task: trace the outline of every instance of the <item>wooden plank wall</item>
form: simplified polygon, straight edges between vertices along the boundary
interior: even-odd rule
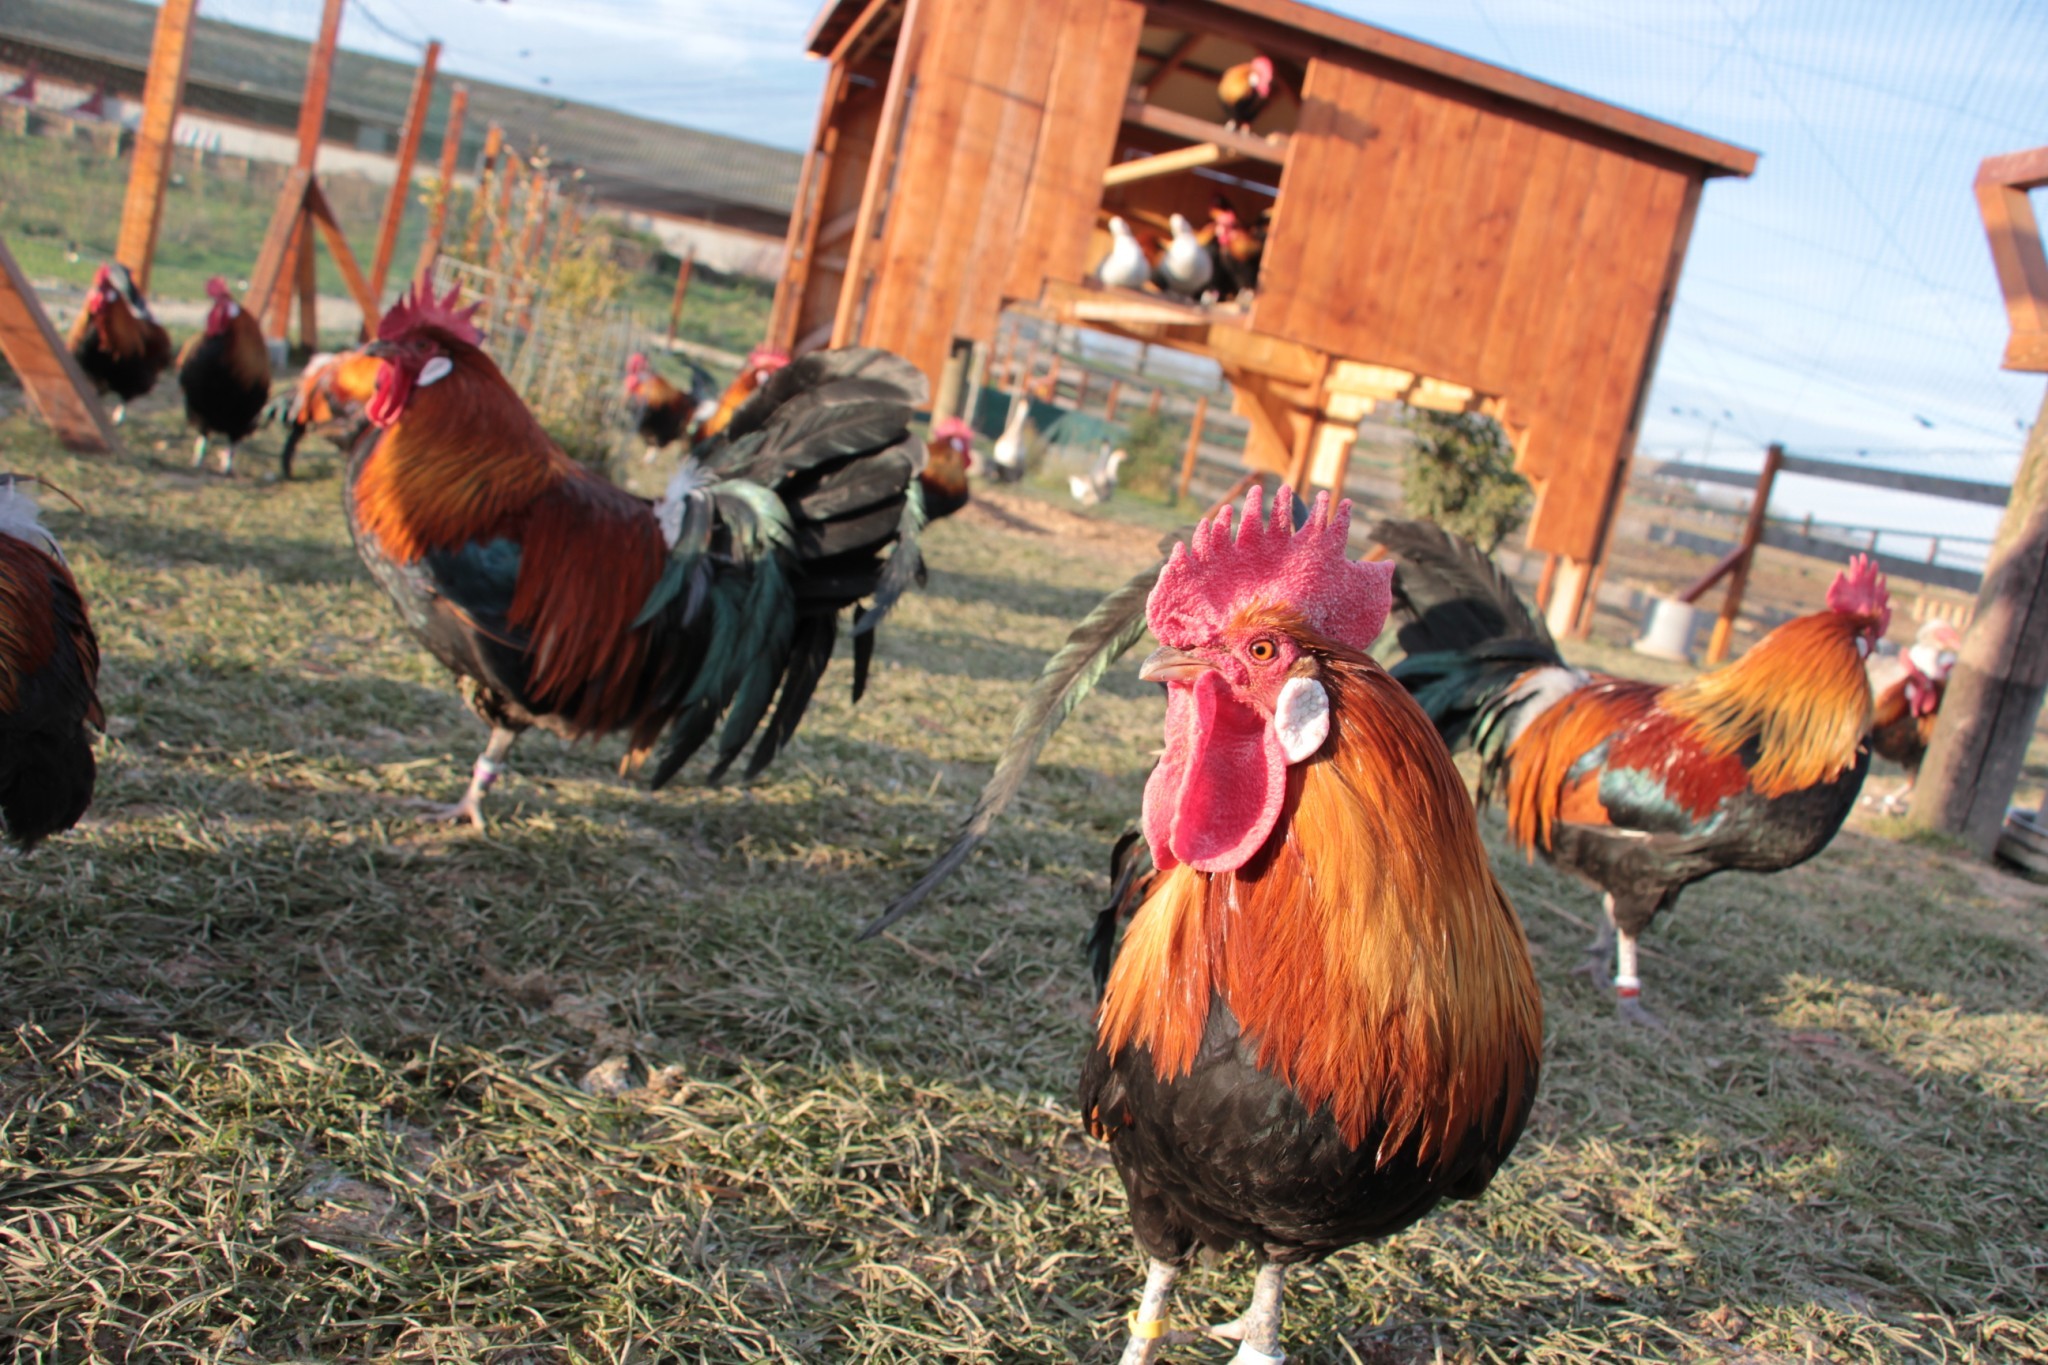
[[[886,80],[886,66],[880,65],[882,79],[859,85],[848,82],[834,118],[837,135],[818,198],[816,216],[820,226],[849,221],[858,210],[879,127]],[[821,331],[830,332],[844,278],[850,232],[840,231],[832,240],[818,239],[799,299],[770,341],[789,350]]]
[[[927,10],[932,27],[918,67],[900,166],[886,212],[878,275],[862,339],[898,351],[935,377],[955,337],[989,340],[1005,295],[1036,297],[1044,277],[1078,279],[1087,270],[1087,246],[1143,19],[1142,5],[1125,0],[956,0]]]
[[[1615,472],[1624,461],[1642,379],[1659,331],[1666,286],[1701,183],[1698,171],[1633,144],[1554,122],[1538,111],[1478,103],[1470,91],[1411,69],[1311,61],[1252,322],[1254,328],[1354,359],[1415,371],[1504,398],[1505,420],[1522,434],[1522,467],[1543,493],[1528,533],[1533,546],[1582,560],[1595,558],[1605,533]]]

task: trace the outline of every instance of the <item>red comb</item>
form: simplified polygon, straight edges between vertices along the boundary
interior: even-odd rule
[[[777,369],[789,363],[790,357],[784,350],[763,345],[754,348],[750,353],[747,360],[747,369]]]
[[[627,374],[636,374],[645,371],[647,367],[647,361],[644,354],[636,352],[630,355],[627,362]]]
[[[973,436],[972,430],[968,423],[959,417],[947,417],[938,420],[931,428],[932,440],[943,441],[963,440],[971,443]]]
[[[1879,635],[1889,628],[1891,610],[1885,578],[1874,560],[1866,555],[1854,555],[1847,568],[1839,572],[1827,590],[1826,603],[1831,611],[1877,618]]]
[[[1350,506],[1348,499],[1331,508],[1328,493],[1320,493],[1305,524],[1297,532],[1293,526],[1292,491],[1283,484],[1275,496],[1269,520],[1260,520],[1262,491],[1256,486],[1247,494],[1237,535],[1232,536],[1232,510],[1228,505],[1197,527],[1191,540],[1177,544],[1148,601],[1148,621],[1155,636],[1170,647],[1194,648],[1214,640],[1238,610],[1263,603],[1300,610],[1313,630],[1363,653],[1379,635],[1391,603],[1392,562],[1365,563],[1350,561],[1346,553]]]
[[[438,299],[433,294],[430,280],[422,279],[385,314],[378,327],[378,339],[388,341],[398,340],[423,330],[436,330],[471,345],[481,344],[482,334],[471,319],[482,301],[457,309],[460,285],[452,285],[446,296]]]
[[[223,277],[216,275],[208,280],[205,286],[206,291],[209,295],[217,300],[226,301],[231,299],[232,295]]]

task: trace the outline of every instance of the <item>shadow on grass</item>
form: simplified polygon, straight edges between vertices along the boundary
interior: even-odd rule
[[[65,530],[67,542],[88,546],[111,563],[157,566],[195,563],[228,572],[255,571],[278,585],[329,585],[349,582],[364,572],[350,545],[326,539],[239,535],[229,540],[206,526],[179,526],[137,515],[102,511],[88,518],[79,518]],[[337,504],[333,514],[338,522],[342,514]]]

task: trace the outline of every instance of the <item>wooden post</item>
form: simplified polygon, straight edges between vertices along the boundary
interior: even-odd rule
[[[517,177],[515,173],[516,156],[508,152],[504,158],[499,170],[498,203],[492,226],[492,240],[486,267],[495,273],[503,268],[510,228],[513,195]]]
[[[1175,503],[1187,497],[1199,454],[1209,403],[1209,395],[1203,394],[1198,397],[1191,420],[1189,434],[1176,487]]]
[[[2009,502],[1988,558],[1974,618],[1947,684],[1933,739],[1917,783],[1909,817],[1913,825],[1959,837],[1979,856],[1989,857],[1996,846],[2048,683],[2048,398],[2031,430]]]
[[[1147,415],[1155,417],[1159,416],[1163,400],[1163,390],[1155,388],[1151,391],[1147,406]]]
[[[453,191],[468,96],[467,86],[459,83],[452,88],[447,124],[444,133],[438,179],[439,189],[430,217],[414,279],[424,279],[430,276],[438,259]]]
[[[920,0],[907,0],[882,104],[872,154],[857,210],[854,229],[846,249],[846,261],[829,344],[836,348],[858,343],[870,269],[867,258],[874,244],[876,222],[884,198],[895,177],[895,165],[902,136],[910,74],[920,55],[924,37],[920,16]]]
[[[1554,589],[1560,558],[1556,553],[1546,555],[1536,589],[1535,601],[1539,610],[1546,610]]]
[[[1077,385],[1076,412],[1085,410],[1092,377],[1092,372],[1085,368],[1080,368]]]
[[[1720,612],[1714,627],[1705,657],[1706,664],[1710,666],[1725,662],[1730,652],[1733,628],[1739,614],[1758,543],[1764,528],[1772,488],[1784,455],[1783,446],[1774,442],[1768,448],[1737,549],[1740,556],[1731,568]]]
[[[302,180],[290,176],[282,193],[277,213],[295,215],[280,271],[272,283],[268,297],[255,297],[255,289],[242,305],[267,318],[266,334],[281,341],[287,337],[293,288],[299,285],[302,299],[312,297],[303,288],[315,249]],[[310,177],[315,170],[319,141],[322,134],[344,0],[324,0],[320,32],[310,54],[297,131],[298,144],[294,170]],[[301,342],[314,328],[310,319],[302,315]],[[307,256],[306,269],[300,265],[300,255]]]
[[[497,170],[503,146],[503,129],[494,121],[488,128],[477,175],[477,183],[473,198],[469,223],[462,251],[463,256],[471,262],[475,261],[481,248],[484,225],[488,214],[489,197],[493,189],[492,176]]]
[[[260,300],[254,297],[256,281],[252,281],[251,297],[245,298],[244,304],[264,318],[266,336],[282,341],[287,339],[292,292],[298,278],[298,254],[311,249],[311,231],[303,207],[303,183],[296,208],[288,208],[281,202],[279,213],[292,213],[292,219],[288,228],[279,272],[272,281],[268,295]]]
[[[441,44],[435,39],[428,44],[416,75],[397,154],[396,175],[386,206],[373,259],[369,281],[372,295],[381,303],[396,240],[411,190],[412,174],[429,105]],[[375,319],[365,318],[366,334],[374,330]]]
[[[317,263],[310,217],[302,220],[300,245],[296,260],[297,286],[299,309],[300,347],[309,354],[319,349],[317,314]],[[280,289],[277,297],[289,299],[288,291]],[[374,329],[374,321],[365,314],[365,324]]]
[[[148,291],[174,146],[174,132],[187,73],[197,0],[165,0],[157,19],[115,258],[129,270],[138,288]]]
[[[324,0],[321,27],[310,57],[300,111],[296,168],[311,171],[315,166],[319,141],[323,128],[344,0]]]
[[[68,449],[105,454],[116,449],[115,436],[94,396],[92,388],[7,249],[0,242],[0,353],[18,377],[32,406]]]
[[[688,248],[679,262],[677,279],[672,298],[666,337],[671,350],[676,339],[680,314],[689,286],[693,272],[694,250],[693,246]]]
[[[1115,423],[1122,387],[1122,380],[1112,380],[1105,402],[1105,420],[1111,423]]]

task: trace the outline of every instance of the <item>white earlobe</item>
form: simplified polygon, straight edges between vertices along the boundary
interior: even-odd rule
[[[435,356],[427,361],[420,370],[416,384],[422,387],[431,385],[451,372],[453,367],[451,360],[444,356]]]
[[[1281,690],[1272,720],[1287,762],[1291,765],[1303,761],[1318,751],[1328,737],[1330,726],[1330,706],[1327,693],[1320,683],[1308,678],[1297,677],[1289,680]]]

